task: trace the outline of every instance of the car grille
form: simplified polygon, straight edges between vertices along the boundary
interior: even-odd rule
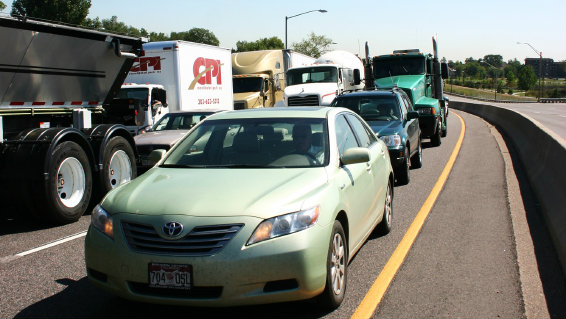
[[[306,96],[293,96],[288,98],[288,106],[318,106],[320,105],[319,100],[317,95],[310,95]]]
[[[194,227],[188,234],[181,238],[177,239],[165,239],[160,236],[153,226],[142,224],[123,221],[122,226],[128,244],[131,249],[138,252],[157,254],[162,254],[182,256],[209,256],[219,252],[236,234],[243,226],[243,224],[218,225],[200,226]]]

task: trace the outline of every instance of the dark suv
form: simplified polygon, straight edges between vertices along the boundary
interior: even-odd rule
[[[357,113],[368,123],[379,138],[388,146],[391,163],[395,171],[396,180],[398,185],[409,184],[409,167],[418,168],[422,167],[422,158],[421,135],[418,119],[419,115],[414,109],[406,93],[397,88],[385,90],[362,91],[349,93],[336,97],[331,106],[347,108]]]

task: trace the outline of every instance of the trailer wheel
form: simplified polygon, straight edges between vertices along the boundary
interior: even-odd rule
[[[104,150],[103,161],[103,169],[100,175],[101,191],[103,195],[112,189],[120,185],[133,179],[137,176],[135,166],[135,158],[133,149],[126,139],[120,136],[117,136],[110,139]]]
[[[56,146],[52,154],[52,158],[49,168],[49,176],[46,187],[46,195],[47,206],[50,208],[48,213],[51,221],[59,223],[68,223],[76,221],[81,217],[88,207],[92,192],[92,176],[90,164],[85,152],[77,143],[70,141],[66,141]]]

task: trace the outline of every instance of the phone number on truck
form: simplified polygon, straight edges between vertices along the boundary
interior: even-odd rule
[[[214,104],[220,104],[220,99],[218,98],[211,98],[207,99],[198,99],[198,105],[202,105],[207,104],[207,105]]]

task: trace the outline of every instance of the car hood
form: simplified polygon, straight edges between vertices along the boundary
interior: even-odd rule
[[[403,75],[401,76],[395,76],[377,79],[375,81],[377,87],[381,89],[385,89],[394,87],[395,85],[402,88],[407,88],[413,90],[417,89],[424,90],[424,75]]]
[[[194,216],[252,216],[260,218],[267,218],[300,210],[305,199],[310,198],[327,186],[327,176],[324,168],[266,169],[217,168],[213,169],[170,168],[156,167],[130,182],[119,187],[108,193],[101,205],[111,214],[122,212],[147,215],[182,214]]]
[[[134,138],[136,145],[166,145],[164,144],[172,145],[185,135],[189,130],[163,130],[165,131],[149,132],[144,134],[136,135]]]
[[[366,120],[369,125],[378,137],[381,136],[391,135],[400,133],[402,128],[401,123],[400,121],[378,121]]]

